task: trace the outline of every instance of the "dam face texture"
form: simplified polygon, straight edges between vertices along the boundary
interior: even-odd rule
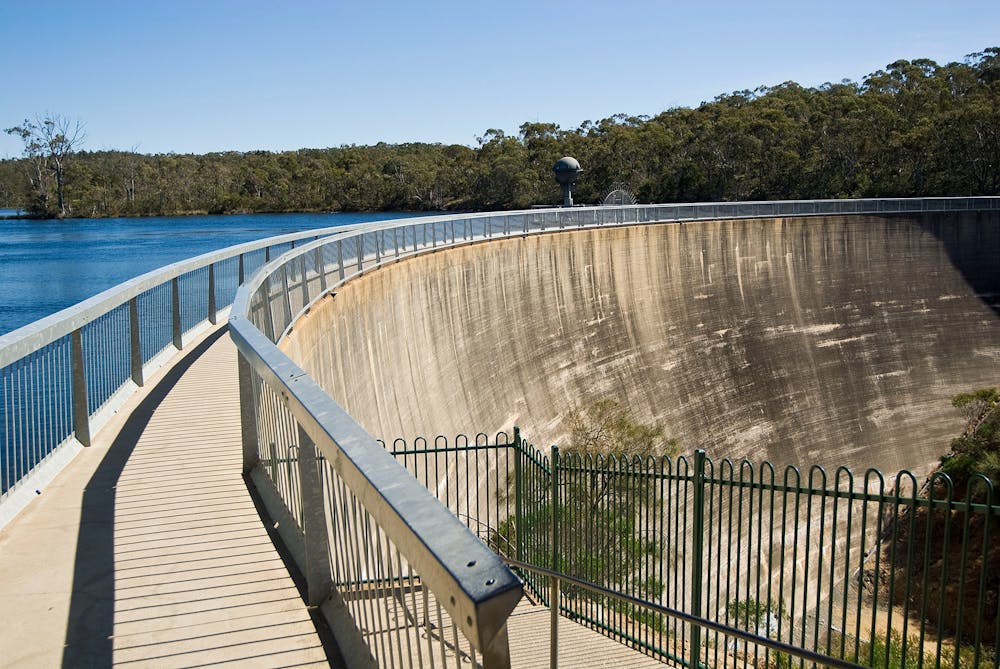
[[[641,420],[661,422],[686,453],[703,447],[714,460],[727,457],[833,467],[927,470],[964,426],[949,398],[959,392],[1000,383],[1000,218],[996,213],[915,216],[794,218],[665,224],[555,233],[467,246],[410,259],[358,279],[316,305],[282,344],[286,351],[372,434],[383,439],[510,430],[515,423],[540,448],[565,439],[567,413],[607,396],[622,402]]]

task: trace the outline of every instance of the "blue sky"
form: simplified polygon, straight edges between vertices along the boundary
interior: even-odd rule
[[[674,106],[694,106],[725,92],[792,80],[809,87],[846,78],[857,80],[895,60],[928,57],[943,64],[1000,43],[1000,4],[997,0],[769,2],[548,1],[444,2],[189,0],[66,1],[0,0],[0,62],[3,66],[0,129],[39,113],[56,113],[85,122],[88,150],[137,148],[142,153],[274,150],[410,141],[474,144],[489,127],[514,134],[523,121],[555,122],[567,129],[617,113],[653,115]],[[20,155],[20,142],[0,134],[0,158]]]

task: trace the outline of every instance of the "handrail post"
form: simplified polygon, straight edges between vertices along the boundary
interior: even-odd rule
[[[215,286],[215,262],[208,265],[208,305],[207,314],[209,323],[213,325],[217,323],[216,293]]]
[[[702,589],[702,583],[704,524],[705,464],[706,454],[703,449],[697,449],[694,454],[693,491],[692,546],[691,592],[690,612],[692,616],[701,617]],[[701,629],[696,623],[692,623],[691,632],[691,644],[689,665],[690,669],[698,669],[701,646]]]
[[[305,259],[305,254],[299,256],[300,263],[301,285],[301,293],[304,307],[309,305],[310,301],[310,296],[308,284],[307,271]]]
[[[237,364],[240,405],[240,414],[242,438],[242,470],[244,474],[250,473],[258,464],[260,460],[258,438],[256,412],[257,399],[254,392],[253,371],[250,364],[242,353],[238,351]]]
[[[130,345],[130,357],[131,377],[134,383],[141,388],[144,384],[143,363],[141,345],[140,323],[138,307],[138,297],[132,297],[129,301],[129,323]]]
[[[271,275],[266,276],[262,285],[264,289],[264,297],[262,306],[264,318],[265,333],[272,342],[276,341],[276,337],[273,314],[273,289]]]
[[[509,647],[509,642],[506,622],[496,635],[490,645],[482,649],[483,669],[511,669]]]
[[[240,253],[238,257],[238,274],[237,279],[238,285],[242,285],[245,281],[245,267],[244,254]]]
[[[319,277],[320,285],[320,290],[325,293],[327,289],[327,281],[325,263],[325,259],[323,253],[323,247],[317,246],[314,252],[314,263]]]
[[[302,527],[305,545],[305,562],[304,569],[307,586],[307,604],[314,607],[322,604],[330,593],[332,582],[329,554],[329,546],[322,481],[314,442],[299,424],[298,429],[299,444],[298,473],[300,481],[302,521]]]
[[[282,285],[281,304],[283,308],[284,319],[281,325],[282,332],[291,325],[292,316],[288,276],[288,262],[281,266]],[[275,333],[276,338],[279,333]]]
[[[171,279],[171,293],[172,333],[173,346],[178,350],[183,348],[180,304],[179,281],[178,276]]]
[[[559,498],[558,494],[559,470],[559,448],[554,444],[551,448],[551,545],[550,568],[553,572],[559,572]],[[560,580],[556,577],[551,577],[550,588],[550,669],[558,669],[558,624],[560,612]]]
[[[515,495],[515,558],[519,561],[523,561],[523,536],[524,532],[523,507],[522,454],[520,428],[515,425],[513,429],[514,455]]]
[[[83,352],[82,329],[75,329],[71,336],[72,384],[72,410],[75,438],[84,446],[91,446],[87,385],[86,380],[86,367]]]

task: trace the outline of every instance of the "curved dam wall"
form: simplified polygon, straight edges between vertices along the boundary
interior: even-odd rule
[[[565,438],[567,412],[611,396],[631,408],[639,419],[660,421],[686,451],[704,447],[711,458],[744,457],[783,464],[922,469],[936,461],[963,424],[948,400],[957,392],[1000,383],[1000,215],[967,213],[883,217],[855,216],[716,221],[560,232],[478,244],[416,257],[359,278],[312,307],[281,346],[373,435],[385,439],[508,430],[517,423],[532,442],[543,447]]]

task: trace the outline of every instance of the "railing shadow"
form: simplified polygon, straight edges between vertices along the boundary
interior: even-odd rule
[[[180,379],[203,354],[220,338],[227,335],[228,327],[222,327],[187,352],[156,384],[130,415],[109,447],[104,457],[84,489],[81,508],[70,605],[62,664],[65,669],[84,667],[108,667],[112,666],[115,602],[114,526],[116,486],[139,438],[148,425],[153,414]]]

